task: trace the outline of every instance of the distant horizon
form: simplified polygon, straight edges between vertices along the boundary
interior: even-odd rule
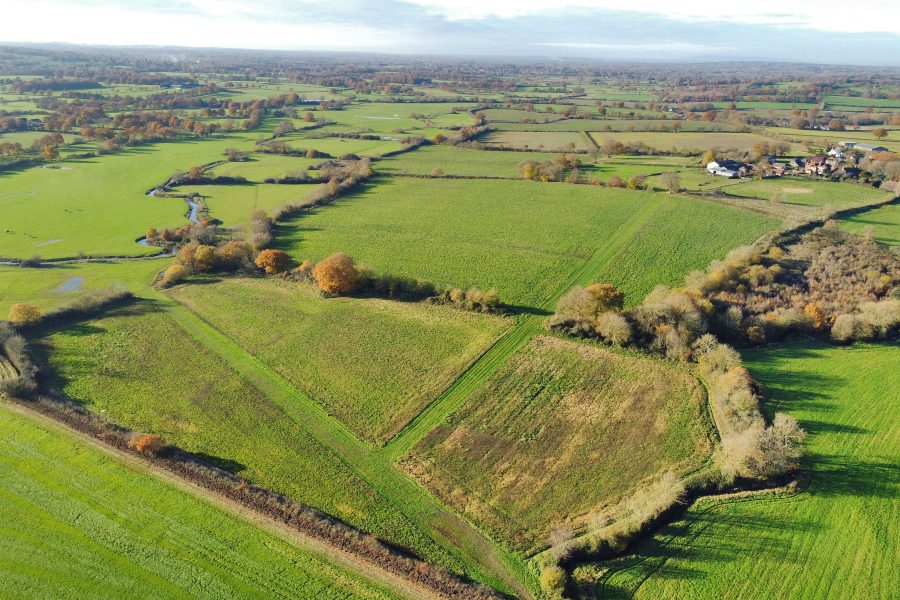
[[[873,66],[900,66],[900,6],[889,0],[860,0],[850,8],[840,0],[798,0],[790,4],[775,0],[758,0],[752,7],[733,11],[713,9],[698,0],[686,0],[674,4],[656,0],[632,4],[623,0],[560,0],[552,6],[533,0],[483,2],[475,0],[386,0],[376,4],[353,0],[327,6],[308,0],[260,0],[250,3],[233,0],[155,0],[135,3],[119,0],[5,0],[4,16],[16,29],[1,34],[10,43],[207,48],[250,50],[326,52],[358,52],[411,55],[586,59],[613,61],[720,62],[769,62]],[[91,23],[91,28],[73,27],[73,23]]]
[[[144,43],[126,44],[111,44],[50,41],[20,41],[0,40],[0,46],[9,48],[24,47],[76,51],[80,49],[112,50],[119,49],[157,51],[173,50],[186,52],[195,51],[251,52],[320,55],[364,55],[374,57],[441,58],[457,60],[513,61],[536,64],[557,62],[611,64],[645,64],[698,65],[709,64],[724,65],[733,64],[784,65],[826,67],[869,68],[900,70],[900,62],[888,64],[843,62],[816,62],[774,58],[744,57],[662,58],[587,56],[573,55],[515,55],[436,52],[413,52],[353,49],[273,48],[226,46],[157,45]]]

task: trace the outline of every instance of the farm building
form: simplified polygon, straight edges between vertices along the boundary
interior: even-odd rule
[[[818,155],[820,156],[811,156],[806,158],[804,172],[808,174],[819,175],[824,175],[831,169],[831,165],[828,162],[828,158],[825,156]]]
[[[707,171],[711,174],[733,178],[746,176],[752,169],[752,165],[743,164],[737,161],[724,160],[714,161],[707,164]]]
[[[839,144],[846,149],[856,150],[864,152],[885,152],[889,150],[885,147],[867,143],[849,142],[844,141]]]

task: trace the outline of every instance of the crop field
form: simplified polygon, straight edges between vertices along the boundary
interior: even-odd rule
[[[767,411],[785,411],[796,417],[809,434],[805,464],[806,477],[798,493],[707,501],[696,504],[682,520],[673,523],[636,550],[636,558],[622,561],[596,589],[597,597],[680,598],[773,597],[820,598],[824,597],[893,598],[899,583],[895,558],[900,550],[900,479],[897,468],[900,447],[897,434],[898,410],[895,392],[900,383],[896,365],[900,359],[900,348],[895,346],[858,345],[851,348],[830,347],[815,342],[799,341],[783,347],[746,353],[746,363],[752,374],[770,389],[771,398],[766,404]]]
[[[153,305],[145,303],[109,316],[45,335],[39,350],[50,366],[50,383],[71,398],[114,421],[137,430],[156,433],[187,450],[206,456],[210,461],[253,481],[334,515],[354,525],[440,561],[444,555],[385,500],[375,492],[331,452],[314,440],[300,424],[294,422],[264,395],[215,358],[162,312],[153,311]]]
[[[188,141],[140,147],[97,158],[63,161],[58,169],[32,169],[11,173],[0,173],[0,210],[3,216],[3,226],[0,230],[0,256],[10,258],[26,258],[36,255],[46,258],[74,257],[80,252],[90,255],[139,255],[156,253],[159,249],[137,245],[134,241],[143,235],[149,226],[158,227],[177,226],[187,222],[185,202],[176,198],[148,198],[145,192],[164,181],[175,171],[220,158],[226,147],[239,146],[243,138],[235,136],[194,142]]]
[[[385,443],[448,385],[510,325],[506,318],[462,312],[448,307],[370,299],[323,298],[310,285],[255,279],[231,279],[213,284],[180,287],[171,292],[174,297],[312,397],[364,439],[378,445]],[[258,307],[253,311],[245,311],[246,306]],[[288,329],[280,323],[291,323]]]
[[[867,186],[850,183],[822,181],[794,178],[775,178],[771,179],[746,181],[727,186],[726,190],[728,194],[740,196],[755,197],[768,200],[775,196],[779,202],[811,207],[829,205],[839,209],[862,205],[891,197],[892,193]]]
[[[479,137],[478,141],[488,146],[515,149],[525,149],[551,151],[570,151],[574,150],[585,151],[592,149],[592,147],[581,133],[564,131],[556,132],[543,132],[495,131]]]
[[[895,203],[858,214],[846,217],[841,220],[841,228],[862,235],[871,234],[872,238],[885,246],[892,247],[900,246],[900,205]]]
[[[36,268],[26,268],[11,266],[0,266],[0,319],[5,319],[11,305],[17,303],[29,303],[44,311],[54,309],[69,303],[86,292],[115,288],[127,289],[138,295],[152,295],[149,285],[154,279],[171,261],[167,258],[125,262],[81,263],[47,265]]]
[[[538,336],[503,365],[448,421],[434,430],[413,450],[405,468],[431,491],[523,553],[530,554],[541,548],[551,530],[562,525],[582,526],[589,511],[616,502],[637,483],[671,468],[683,473],[704,463],[710,450],[702,386],[689,375],[651,360],[615,353],[609,350],[547,336]]]
[[[749,133],[723,132],[634,132],[591,132],[590,135],[599,147],[605,139],[613,139],[623,143],[633,143],[642,142],[649,146],[663,151],[678,150],[685,150],[701,152],[707,149],[726,149],[749,150],[755,143],[763,141],[771,143],[775,140],[757,134]]]
[[[723,256],[734,247],[751,243],[764,233],[776,229],[779,223],[776,219],[751,212],[709,202],[670,196],[664,201],[651,220],[645,223],[635,234],[626,247],[611,260],[598,279],[616,284],[625,294],[626,305],[636,305],[658,284],[677,287],[683,284],[685,276],[692,270],[706,268],[710,261]]]
[[[378,271],[419,278],[435,284],[497,289],[502,302],[536,307],[553,291],[641,206],[661,200],[657,194],[583,186],[512,181],[417,179],[392,179],[304,215],[279,228],[276,240],[296,260],[317,260],[341,250]]]
[[[386,599],[401,597],[363,574],[337,566],[327,557],[287,541],[145,473],[121,463],[56,426],[40,424],[0,406],[0,519],[3,523],[0,545],[0,579],[6,593],[22,598],[155,598],[161,594],[173,598],[320,598],[325,600],[355,598]]]
[[[539,161],[556,158],[558,153],[499,151],[482,151],[450,146],[438,145],[424,147],[379,161],[375,166],[377,171],[390,173],[424,175],[431,175],[435,169],[440,169],[444,175],[474,177],[502,177],[512,179],[520,178],[518,167],[520,163],[527,160]]]

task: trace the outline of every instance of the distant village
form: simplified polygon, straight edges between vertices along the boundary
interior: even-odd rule
[[[888,152],[887,148],[867,143],[844,141],[823,155],[814,155],[794,158],[789,161],[780,160],[775,154],[756,164],[730,160],[718,160],[709,162],[706,166],[707,171],[711,174],[729,178],[741,178],[750,176],[769,177],[779,177],[787,175],[804,175],[850,177],[859,177],[861,170],[858,166],[861,159],[865,156],[881,152]]]

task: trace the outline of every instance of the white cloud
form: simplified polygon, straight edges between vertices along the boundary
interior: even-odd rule
[[[551,12],[556,14],[565,9],[580,9],[596,11],[619,11],[650,15],[682,21],[693,21],[792,26],[835,32],[883,32],[896,34],[900,25],[900,2],[896,0],[860,0],[851,3],[846,0],[754,0],[747,4],[724,4],[701,0],[560,0],[550,3],[544,0],[405,0],[451,20],[481,20],[493,17],[510,18]]]
[[[393,44],[380,30],[362,25],[338,24],[312,21],[298,24],[291,24],[253,18],[262,15],[259,5],[249,11],[234,9],[249,3],[233,1],[190,0],[188,11],[142,7],[139,2],[131,6],[111,2],[77,6],[71,2],[36,0],[3,0],[4,23],[17,23],[16,27],[3,28],[0,32],[0,40],[16,42],[61,42],[116,45],[175,45],[180,46],[279,49],[348,50],[374,50],[391,48]]]

